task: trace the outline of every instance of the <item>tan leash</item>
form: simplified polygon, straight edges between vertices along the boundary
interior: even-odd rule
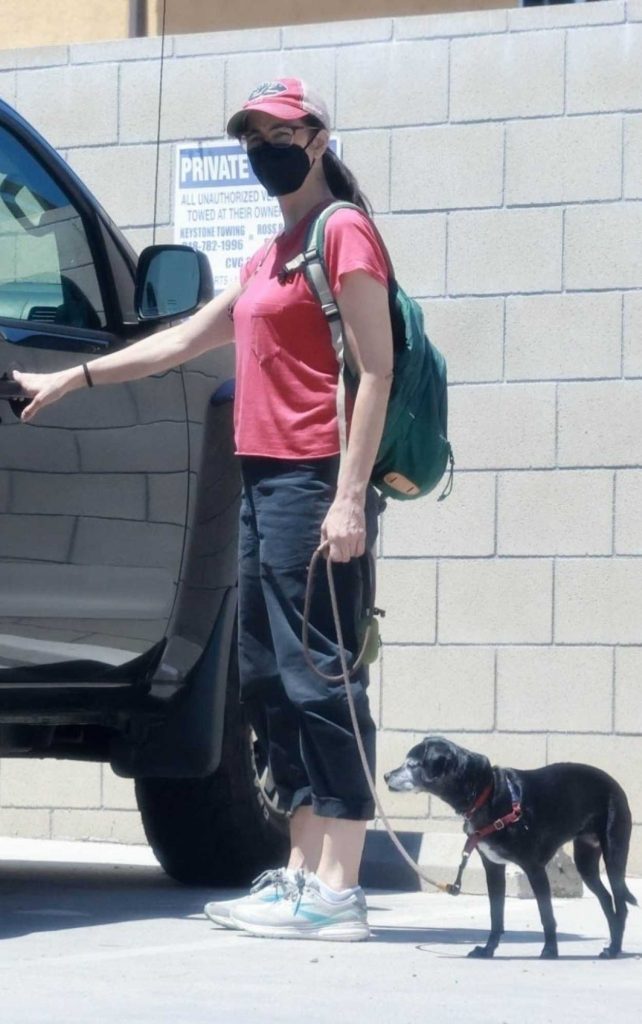
[[[312,588],[318,559],[327,553],[330,544],[326,541],[317,548],[311,560],[308,570],[302,632],[304,655],[307,665],[318,675],[327,680],[334,681],[343,681],[345,688],[356,741],[367,782],[380,818],[393,843],[405,861],[418,876],[438,890],[453,895],[459,895],[463,864],[454,884],[436,882],[425,873],[406,851],[395,833],[381,804],[369,766],[358,722],[350,681],[350,675],[355,673],[362,662],[367,642],[367,636],[351,672],[348,667],[341,626],[331,558],[326,557],[326,568],[332,609],[337,638],[342,671],[340,675],[331,676],[324,673],[314,665],[309,651],[308,628]]]

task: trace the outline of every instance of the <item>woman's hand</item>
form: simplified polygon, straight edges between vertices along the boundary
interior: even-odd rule
[[[68,385],[69,379],[65,372],[43,373],[32,373],[14,370],[12,374],[13,379],[20,385],[24,393],[33,400],[22,410],[20,418],[22,422],[30,422],[40,410],[61,398],[69,389]]]
[[[321,540],[329,542],[329,557],[331,561],[340,562],[346,562],[363,554],[365,550],[366,536],[364,502],[353,498],[337,496],[331,506],[321,527]]]

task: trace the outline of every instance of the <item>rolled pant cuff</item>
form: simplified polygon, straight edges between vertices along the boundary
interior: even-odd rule
[[[371,820],[375,817],[375,807],[373,801],[348,801],[338,798],[328,797],[320,798],[312,795],[312,805],[314,813],[319,816],[338,819],[362,821]]]
[[[285,805],[289,805],[287,812],[287,817],[291,817],[300,806],[309,806],[312,802],[311,787],[307,786],[298,789],[291,796],[289,800],[283,798],[280,792],[280,798]]]

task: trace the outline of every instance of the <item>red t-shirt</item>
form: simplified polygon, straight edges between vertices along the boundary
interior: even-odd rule
[[[308,226],[323,206],[314,208],[291,229],[278,235],[268,250],[269,242],[250,258],[241,271],[241,283],[247,285],[235,304],[233,313],[236,348],[235,442],[238,454],[289,459],[319,458],[339,453],[336,401],[338,366],[328,324],[301,270],[280,284],[277,275],[284,265],[303,250]],[[369,219],[354,209],[335,211],[325,227],[324,253],[329,282],[335,296],[340,295],[342,275],[361,269],[387,287],[388,273],[386,259]]]

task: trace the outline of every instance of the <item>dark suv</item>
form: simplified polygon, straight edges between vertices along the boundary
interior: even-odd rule
[[[56,371],[122,347],[202,305],[212,294],[209,270],[201,255],[186,247],[154,247],[137,257],[121,233],[63,159],[11,107],[0,101],[0,755],[108,761],[119,775],[135,779],[138,803],[149,842],[168,873],[182,881],[232,883],[244,881],[283,854],[284,828],[267,772],[238,699],[234,652],[237,518],[240,487],[232,441],[232,355],[230,348],[209,352],[186,365],[137,382],[78,391],[42,411],[32,425],[19,422],[22,401],[11,370]]]

